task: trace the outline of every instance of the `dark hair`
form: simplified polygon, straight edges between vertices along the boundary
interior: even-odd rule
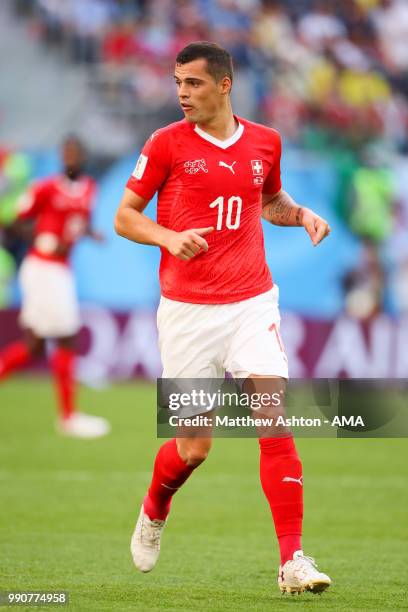
[[[68,145],[74,145],[79,149],[81,150],[84,155],[86,152],[86,148],[84,143],[80,137],[77,134],[73,133],[69,133],[64,136],[64,137],[61,144],[63,148]]]
[[[217,82],[226,76],[233,82],[233,67],[232,58],[228,51],[216,43],[204,41],[197,41],[189,44],[178,53],[176,60],[176,64],[185,64],[198,59],[205,59],[207,62],[207,71]]]

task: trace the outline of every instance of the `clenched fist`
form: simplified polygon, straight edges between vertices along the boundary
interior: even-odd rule
[[[166,247],[171,254],[180,260],[187,261],[191,259],[201,252],[208,252],[208,242],[202,237],[213,231],[215,227],[205,227],[207,228],[202,228],[187,230],[180,232],[172,232],[167,240]]]
[[[302,209],[303,213],[301,223],[304,228],[309,235],[312,242],[315,247],[326,237],[330,234],[331,229],[327,221],[315,213],[311,209],[305,208]]]

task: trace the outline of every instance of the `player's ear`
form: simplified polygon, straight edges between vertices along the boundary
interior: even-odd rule
[[[231,79],[227,76],[225,76],[220,82],[219,84],[220,88],[220,92],[223,94],[227,94],[231,92],[232,84]]]

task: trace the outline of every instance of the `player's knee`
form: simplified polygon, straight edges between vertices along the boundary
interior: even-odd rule
[[[67,336],[69,337],[65,337],[59,338],[57,343],[59,348],[61,348],[71,350],[75,350],[76,336]]]
[[[45,344],[43,340],[38,338],[36,339],[31,339],[27,344],[28,349],[30,353],[33,358],[38,358],[43,356],[45,347]]]
[[[192,467],[196,467],[205,461],[208,456],[210,450],[211,444],[209,443],[192,444],[190,443],[181,443],[179,446],[179,452],[181,457],[188,465]]]
[[[36,335],[31,329],[27,329],[24,333],[24,341],[27,348],[32,358],[40,357],[44,354],[45,348],[45,343],[44,339]]]
[[[187,457],[186,461],[188,465],[192,467],[196,467],[200,465],[200,464],[204,462],[208,455],[209,450],[198,449],[194,449],[192,450],[187,452]]]

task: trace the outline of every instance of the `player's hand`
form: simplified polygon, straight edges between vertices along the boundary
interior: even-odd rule
[[[317,246],[322,240],[330,234],[331,229],[327,221],[318,215],[308,208],[303,208],[302,224],[309,235],[314,247]]]
[[[188,261],[197,255],[201,252],[207,252],[209,247],[207,241],[202,237],[213,231],[215,227],[208,227],[206,228],[201,228],[188,230],[181,232],[172,232],[170,235],[166,245],[167,250],[175,257],[183,261]]]

